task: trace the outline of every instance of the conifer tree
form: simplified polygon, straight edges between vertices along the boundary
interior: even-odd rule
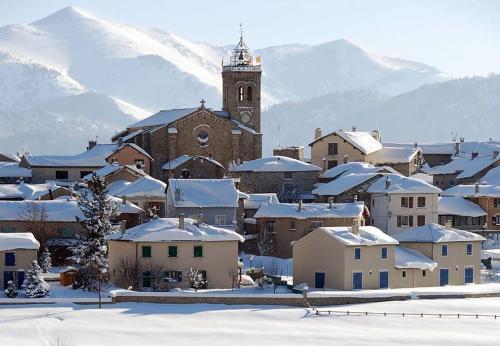
[[[25,292],[26,298],[41,298],[47,296],[49,292],[49,286],[40,275],[41,269],[36,260],[33,260],[29,268],[23,285]]]
[[[51,255],[47,248],[46,250],[42,252],[39,257],[39,264],[41,268],[43,273],[47,273],[50,271],[51,267]]]
[[[7,284],[7,287],[4,292],[5,292],[5,295],[10,298],[14,298],[17,297],[18,293],[17,288],[13,281],[11,280],[9,280]]]
[[[117,215],[116,204],[109,198],[105,180],[94,173],[88,184],[88,188],[79,194],[78,205],[84,217],[76,217],[83,229],[83,233],[76,236],[80,243],[72,248],[73,254],[72,260],[79,271],[79,283],[82,288],[91,291],[98,290],[108,269],[107,248],[107,242],[106,237],[118,230],[119,226],[112,224]]]

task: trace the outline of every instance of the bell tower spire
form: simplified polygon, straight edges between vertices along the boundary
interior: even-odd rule
[[[240,23],[240,40],[233,50],[230,59],[230,63],[222,67],[223,89],[223,109],[230,114],[233,119],[238,121],[260,133],[261,127],[261,111],[260,107],[261,97],[261,66],[259,57],[254,61],[253,57],[243,38],[243,23]]]

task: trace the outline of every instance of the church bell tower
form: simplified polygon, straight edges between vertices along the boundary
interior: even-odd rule
[[[261,66],[259,57],[254,61],[250,51],[243,40],[243,31],[241,28],[240,33],[240,40],[236,47],[234,48],[228,65],[223,65],[222,69],[223,91],[223,110],[229,113],[232,119],[236,120],[260,133],[261,129]]]

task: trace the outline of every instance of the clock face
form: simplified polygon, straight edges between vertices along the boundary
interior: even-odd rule
[[[251,113],[247,111],[245,111],[240,113],[241,117],[241,120],[245,123],[246,123],[250,122],[251,118]]]

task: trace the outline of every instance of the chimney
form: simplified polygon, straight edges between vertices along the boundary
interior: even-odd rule
[[[329,205],[329,209],[332,209],[333,207],[333,197],[329,197],[328,199]]]
[[[478,194],[479,192],[479,185],[480,184],[476,183],[474,185],[474,190],[475,194]]]
[[[414,148],[417,149],[418,148],[418,144],[416,141],[414,144]]]
[[[461,137],[460,139],[460,143],[464,143],[465,140],[464,137]]]
[[[317,128],[315,129],[314,138],[315,140],[321,138],[322,136],[322,132],[321,128]]]
[[[385,189],[387,190],[389,189],[391,185],[391,181],[389,176],[387,176],[385,182]]]
[[[176,188],[175,191],[175,201],[177,201],[177,202],[181,200],[181,193],[180,188]]]
[[[127,199],[125,195],[122,195],[122,205],[126,205],[127,203]]]
[[[343,162],[345,164],[347,164],[349,159],[349,155],[344,155]]]
[[[450,230],[452,227],[452,221],[450,220],[446,220],[445,223],[445,228],[446,230]]]
[[[352,126],[352,132],[356,132],[357,128],[357,126]]]
[[[458,156],[460,153],[461,142],[455,142],[455,147],[454,152],[455,156]]]
[[[373,138],[380,142],[381,140],[380,134],[379,130],[375,129],[376,130],[372,130],[370,134],[371,134]]]
[[[125,233],[126,229],[126,220],[121,220],[120,223],[120,233],[123,234]]]
[[[494,150],[493,153],[493,158],[496,159],[500,153],[500,151],[498,150]]]
[[[353,224],[351,228],[351,232],[354,234],[359,234],[359,229],[360,225],[359,223],[359,219],[354,219],[353,222]]]
[[[49,188],[48,191],[50,200],[54,200],[53,191],[52,193],[52,188]]]
[[[179,229],[185,229],[185,217],[184,213],[180,213],[178,216],[179,220],[178,221],[179,225]]]
[[[475,151],[474,151],[472,152],[471,153],[471,159],[475,159],[478,155],[479,153]]]
[[[97,141],[95,140],[89,140],[87,150],[91,150],[92,149],[97,145]]]
[[[120,136],[117,140],[118,147],[120,148],[123,144],[123,138],[121,137]]]
[[[298,212],[301,212],[302,210],[302,200],[299,200],[298,207]]]

